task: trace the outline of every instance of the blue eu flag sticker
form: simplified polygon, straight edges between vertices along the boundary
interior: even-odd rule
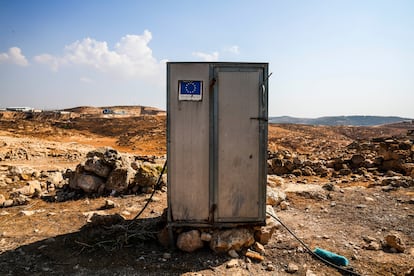
[[[202,85],[202,81],[188,80],[183,80],[179,81],[179,100],[200,101],[202,100],[202,90],[203,86]]]

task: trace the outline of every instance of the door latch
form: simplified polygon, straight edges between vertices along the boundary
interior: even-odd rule
[[[257,120],[261,121],[268,122],[268,118],[260,117],[250,117],[251,120]]]

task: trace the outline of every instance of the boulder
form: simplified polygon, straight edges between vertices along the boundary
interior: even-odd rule
[[[261,244],[267,244],[270,240],[274,232],[280,227],[280,223],[268,214],[269,213],[276,217],[276,214],[272,206],[268,205],[266,207],[267,214],[266,215],[266,225],[261,227],[257,228],[254,233],[255,240]]]
[[[134,182],[138,185],[142,187],[154,187],[156,184],[160,173],[159,172],[154,165],[151,164],[147,162],[143,162],[138,168],[134,178]]]
[[[103,159],[99,159],[96,155],[94,157],[87,159],[84,166],[84,170],[96,174],[96,175],[101,177],[106,178],[108,177],[112,169],[110,165],[108,165]]]
[[[267,197],[266,204],[269,205],[274,206],[278,206],[280,203],[286,199],[286,195],[282,190],[273,188],[271,187],[267,187]]]
[[[200,232],[197,230],[192,230],[190,231],[181,233],[178,237],[177,240],[177,247],[181,250],[187,252],[192,252],[203,247],[204,245],[203,241],[201,239]]]
[[[221,230],[215,230],[213,233],[212,238],[210,242],[210,247],[213,251],[218,252],[227,252],[232,249],[239,251],[243,248],[251,246],[255,241],[252,229],[242,228],[233,228],[235,229]]]
[[[80,189],[87,193],[93,193],[98,191],[102,187],[105,185],[104,181],[99,177],[93,175],[85,174],[77,174],[79,173],[72,175],[74,176],[70,178],[69,182],[69,186],[70,188],[79,190]]]
[[[111,172],[106,182],[105,187],[106,190],[115,191],[121,193],[126,192],[130,184],[132,184],[134,180],[135,172],[130,166],[128,166],[122,162],[117,162],[115,163],[114,168]]]

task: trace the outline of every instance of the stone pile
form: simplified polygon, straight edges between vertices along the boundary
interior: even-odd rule
[[[238,258],[243,255],[254,261],[263,261],[265,252],[264,245],[268,243],[276,229],[279,229],[280,225],[277,221],[269,216],[266,217],[266,226],[261,226],[239,227],[226,229],[208,228],[193,229],[177,233],[176,246],[181,250],[187,252],[192,252],[207,246],[216,253],[226,253],[233,258]],[[163,245],[168,246],[166,235],[168,232],[163,230],[159,236],[159,240]],[[267,210],[276,216],[276,215],[272,207],[268,205]]]
[[[31,198],[39,197],[63,187],[67,182],[63,177],[63,172],[58,170],[42,171],[37,170],[30,167],[10,166],[2,167],[2,172],[0,176],[0,185],[5,187],[9,185],[23,184],[22,188],[13,188],[7,199],[4,195],[0,195],[0,207],[8,207],[27,204]]]
[[[355,141],[342,150],[340,154],[333,158],[328,159],[322,158],[318,158],[317,153],[313,156],[293,153],[288,150],[283,150],[269,153],[268,158],[268,174],[285,175],[290,174],[298,176],[308,176],[315,175],[323,177],[330,176],[337,177],[349,175],[353,173],[363,175],[370,173],[384,173],[389,171],[401,174],[407,176],[414,177],[414,146],[412,141],[402,138],[394,138],[390,139],[379,138],[369,141]]]
[[[119,194],[142,193],[151,193],[156,185],[163,165],[159,165],[146,161],[142,161],[141,158],[132,156],[127,154],[122,154],[111,148],[101,148],[87,153],[87,160],[79,164],[74,172],[69,173],[69,187],[74,190],[81,190],[88,194],[94,194],[101,195],[106,193]],[[166,185],[165,176],[160,185]]]
[[[150,157],[134,156],[126,154],[122,154],[111,148],[100,148],[87,153],[87,159],[76,167],[75,171],[67,170],[63,171],[59,170],[41,171],[29,167],[15,166],[2,167],[0,174],[0,185],[5,187],[9,185],[18,186],[24,185],[20,188],[14,188],[8,196],[0,195],[0,207],[9,207],[19,205],[27,204],[31,198],[37,197],[50,198],[57,201],[64,201],[80,197],[84,194],[93,195],[116,194],[147,193],[151,193],[156,184],[162,168],[162,163],[157,164],[156,157]],[[166,177],[164,174],[160,184],[161,186],[166,185]]]
[[[306,176],[319,175],[323,177],[328,175],[328,170],[326,166],[326,161],[321,159],[317,159],[313,161],[309,159],[309,155],[300,155],[296,153],[293,153],[288,150],[281,150],[273,153],[269,153],[268,162],[268,174],[282,175],[291,174],[298,176]]]

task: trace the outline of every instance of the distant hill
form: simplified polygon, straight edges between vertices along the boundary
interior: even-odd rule
[[[371,126],[389,124],[401,122],[406,121],[412,121],[413,119],[394,116],[358,116],[333,116],[314,118],[299,118],[287,116],[275,117],[269,117],[269,123],[285,123],[296,124],[319,125],[335,126],[339,125],[360,126]]]

